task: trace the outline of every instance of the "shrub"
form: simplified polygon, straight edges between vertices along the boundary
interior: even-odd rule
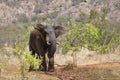
[[[99,39],[98,32],[99,34],[99,29],[92,24],[91,23],[81,24],[74,22],[71,20],[70,19],[69,29],[68,33],[63,36],[64,38],[64,39],[61,45],[63,49],[65,52],[72,51],[74,52],[72,53],[73,59],[73,65],[77,66],[76,51],[78,51],[83,47],[85,47],[89,49],[94,49],[94,51],[97,46],[97,45],[96,41]]]
[[[27,48],[28,42],[28,37],[30,33],[30,31],[34,28],[30,27],[29,26],[28,32],[26,34],[22,35],[21,36],[21,42],[18,43],[13,45],[13,48],[15,56],[17,56],[20,62],[20,66],[21,74],[23,78],[23,80],[26,78],[25,71],[25,69],[28,67],[26,66],[30,64],[33,65],[34,67],[38,67],[41,63],[42,59],[37,59],[37,58],[32,56],[30,51],[27,51],[26,46]]]
[[[83,23],[74,22],[74,21],[70,19],[69,22],[69,29],[68,33],[63,36],[64,38],[64,39],[61,45],[62,46],[64,51],[67,52],[71,50],[74,52],[77,51],[79,51],[81,47],[84,47],[90,50],[92,50],[96,51],[100,53],[104,53],[108,52],[112,50],[118,46],[120,42],[120,38],[119,25],[113,25],[113,24],[109,22],[105,19],[107,12],[106,10],[102,10],[104,11],[103,15],[99,15],[96,11],[92,10],[94,11],[91,11],[91,15],[90,15],[91,17],[90,18],[92,19],[91,22]]]
[[[74,51],[78,51],[81,47],[85,47],[90,49],[91,47],[91,49],[95,47],[97,45],[95,43],[99,38],[98,34],[99,36],[99,29],[92,24],[90,23],[82,24],[71,22],[70,21],[69,29],[68,33],[63,36],[66,38],[64,42],[63,42],[61,46],[67,51],[71,50]]]

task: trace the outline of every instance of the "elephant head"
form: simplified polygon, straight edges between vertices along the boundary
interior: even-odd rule
[[[61,26],[57,26],[45,25],[45,26],[41,24],[37,24],[37,27],[35,28],[39,29],[40,32],[44,34],[45,34],[45,40],[47,45],[47,49],[49,61],[48,67],[48,71],[54,71],[54,54],[56,50],[56,38],[65,33],[67,30],[66,28]]]
[[[56,49],[56,38],[65,33],[66,31],[67,33],[67,31],[66,27],[59,26],[55,26],[47,25],[37,24],[35,28],[38,29],[39,29],[39,31],[46,35],[46,39],[45,37],[46,41],[47,46],[48,44],[48,51],[50,54],[54,54],[54,53]]]

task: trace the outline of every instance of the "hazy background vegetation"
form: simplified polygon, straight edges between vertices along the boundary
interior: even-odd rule
[[[28,27],[31,25],[35,25],[35,23],[46,22],[44,23],[58,25],[62,25],[66,27],[70,26],[69,25],[69,19],[67,18],[72,18],[73,20],[74,21],[82,24],[85,23],[93,22],[93,24],[98,23],[97,26],[98,26],[105,31],[110,32],[112,34],[111,32],[119,32],[119,28],[120,16],[119,18],[120,12],[120,8],[119,4],[120,4],[119,0],[61,0],[63,1],[59,0],[0,0],[0,45],[10,45],[14,43],[15,42],[19,42],[20,38],[19,35],[23,33],[27,32]],[[106,21],[104,19],[102,23],[101,24],[99,19],[101,15]]]
[[[24,42],[28,43],[29,35],[29,33],[27,37],[22,38],[29,30],[29,28],[35,26],[36,23],[48,24],[55,25],[61,25],[68,28],[68,33],[58,39],[59,42],[63,49],[62,48],[62,53],[65,53],[70,50],[77,51],[84,47],[90,50],[95,51],[99,53],[114,53],[114,51],[119,49],[120,39],[120,12],[120,4],[119,0],[69,0],[0,0],[0,47],[7,47],[12,48],[13,44]],[[27,43],[26,46],[28,45]]]
[[[26,38],[24,35],[29,32],[32,27],[37,23],[47,24],[56,25],[61,25],[68,28],[68,33],[59,38],[58,39],[58,43],[60,43],[60,47],[62,47],[62,49],[58,48],[57,54],[58,53],[66,53],[71,50],[74,51],[80,51],[83,47],[93,51],[95,51],[99,53],[113,53],[117,50],[119,50],[120,38],[120,11],[120,1],[118,0],[0,0],[0,47],[3,48],[3,47],[12,48],[13,44],[16,44],[24,42],[27,47],[28,45],[29,34],[27,34]],[[63,51],[59,51],[59,49],[61,50]]]
[[[100,62],[107,62],[111,61],[115,62],[119,62],[120,58],[120,0],[0,0],[0,57],[0,75],[1,77],[1,72],[3,72],[3,76],[7,74],[4,70],[2,71],[3,67],[5,66],[13,64],[20,67],[22,72],[21,71],[22,76],[26,78],[25,71],[24,69],[26,65],[22,57],[25,56],[23,57],[29,56],[27,57],[28,62],[31,62],[32,57],[29,55],[25,55],[25,53],[29,53],[28,50],[28,44],[29,34],[37,22],[38,23],[56,25],[61,25],[68,28],[68,32],[64,35],[58,38],[58,44],[59,42],[58,48],[56,53],[62,53],[60,54],[55,55],[55,64],[66,64],[66,60],[68,62],[72,60],[76,63],[79,64],[93,63]],[[103,53],[111,53],[109,54],[104,54],[103,56]],[[39,62],[35,61],[37,65],[37,63]],[[18,54],[13,54],[13,53],[17,53]],[[9,75],[6,76],[10,77]],[[98,53],[100,54],[95,54]]]

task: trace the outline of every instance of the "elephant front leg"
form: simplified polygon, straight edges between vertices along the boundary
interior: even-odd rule
[[[41,65],[39,65],[39,70],[42,71],[47,71],[46,59],[44,55],[43,58]]]
[[[48,46],[48,56],[49,60],[48,67],[48,71],[53,72],[54,70],[54,54],[56,50],[56,44],[55,43],[57,42],[53,43],[52,44]]]
[[[48,54],[49,61],[48,66],[48,70],[49,72],[53,72],[54,70],[54,55],[52,56]]]

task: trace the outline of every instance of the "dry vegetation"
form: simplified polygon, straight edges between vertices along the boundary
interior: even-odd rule
[[[81,17],[79,15],[80,10],[81,10],[86,13],[89,14],[89,11],[92,9],[94,9],[100,12],[101,12],[103,8],[107,8],[109,10],[108,17],[113,20],[118,22],[120,21],[120,17],[118,17],[120,14],[120,8],[119,4],[120,4],[119,0],[101,0],[103,1],[95,0],[61,0],[63,1],[57,0],[21,0],[0,0],[0,25],[2,26],[13,23],[14,24],[15,24],[19,22],[27,23],[30,22],[34,22],[41,21],[47,18],[52,20],[53,21],[60,21],[60,19],[62,19],[68,16],[70,16],[77,20],[77,21],[81,21]],[[62,23],[60,22],[58,22],[58,23]],[[62,22],[63,23],[63,20]]]
[[[80,51],[82,52],[77,53],[77,61],[78,67],[72,68],[70,63],[72,63],[72,57],[70,53],[70,51],[68,54],[64,55],[60,53],[56,53],[55,58],[55,72],[49,73],[47,71],[47,73],[36,71],[28,72],[28,68],[26,68],[25,72],[25,76],[24,80],[119,80],[120,76],[120,53],[119,49],[116,53],[106,54],[96,54],[95,52],[84,49],[84,50]],[[2,67],[0,71],[0,80],[21,80],[22,78],[20,66],[20,63],[18,59],[12,53],[10,54],[5,50],[4,54],[1,54],[3,51],[3,49],[0,53],[0,64],[1,62]]]
[[[118,0],[0,0],[0,80],[119,80],[120,78],[120,46],[118,46],[120,41],[120,35],[119,37],[120,31],[120,1]],[[23,70],[21,70],[21,60],[14,53],[13,48],[13,44],[17,44],[18,52],[19,54],[19,50],[22,53],[26,52],[26,45],[28,45],[28,42],[29,34],[25,35],[29,30],[29,28],[33,27],[30,25],[36,24],[34,23],[40,22],[44,24],[54,24],[54,25],[58,24],[66,26],[69,26],[71,18],[74,21],[73,26],[78,24],[75,23],[81,24],[76,27],[83,27],[83,25],[87,24],[91,24],[100,30],[105,32],[106,33],[101,36],[101,38],[98,42],[98,43],[100,43],[97,48],[97,49],[101,49],[101,51],[109,48],[113,49],[105,53],[99,53],[94,50],[93,51],[89,49],[85,48],[81,48],[81,50],[75,51],[76,56],[75,58],[77,63],[77,67],[72,64],[74,60],[73,59],[73,51],[69,50],[71,51],[66,52],[59,46],[58,50],[56,51],[55,58],[55,68],[56,68],[55,72],[51,73],[46,72],[48,73],[41,72],[36,70],[37,71],[28,72],[28,63],[24,70]],[[67,38],[60,37],[57,42],[63,42],[60,40],[63,40]],[[92,46],[93,50],[95,46],[95,49],[97,45],[93,46],[96,42],[93,42]],[[90,34],[88,41],[89,43],[89,40],[92,42],[94,38],[90,39]],[[113,41],[114,37],[113,35],[118,35],[118,37],[114,39]],[[83,42],[87,41],[85,36]],[[22,45],[23,46],[19,47],[18,43]],[[72,34],[77,31],[75,29]],[[111,48],[112,42],[114,46]],[[24,71],[24,75],[20,74]],[[77,38],[75,43],[77,43]],[[24,45],[24,49],[22,49],[23,47]],[[73,36],[76,35],[75,33]]]

